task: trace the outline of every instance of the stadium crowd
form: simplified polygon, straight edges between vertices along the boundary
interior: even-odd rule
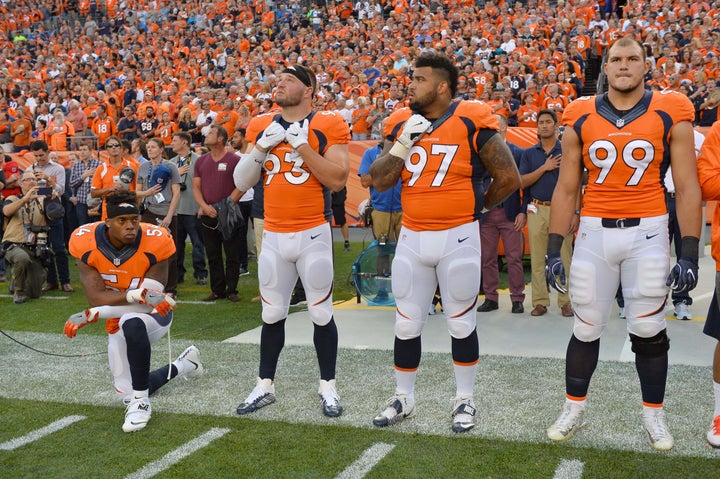
[[[223,125],[230,133],[245,126],[253,115],[274,110],[273,96],[278,72],[288,64],[302,63],[315,70],[319,87],[315,108],[340,111],[351,125],[354,139],[379,138],[381,120],[395,108],[406,105],[405,90],[411,78],[410,67],[419,53],[430,50],[443,51],[455,59],[461,71],[458,97],[485,100],[513,126],[535,127],[538,110],[552,108],[560,115],[570,101],[593,90],[605,49],[620,37],[633,36],[642,42],[648,53],[648,88],[681,90],[694,101],[697,125],[709,126],[717,118],[720,90],[716,88],[720,42],[717,2],[674,0],[638,2],[622,6],[592,0],[503,2],[389,0],[329,1],[320,5],[294,0],[288,2],[180,0],[176,1],[58,0],[54,2],[28,1],[2,2],[0,70],[0,143],[17,152],[26,149],[33,139],[45,139],[53,150],[75,149],[71,137],[95,137],[100,148],[113,132],[125,139],[160,137],[169,146],[174,130],[189,131],[198,145],[211,124]]]

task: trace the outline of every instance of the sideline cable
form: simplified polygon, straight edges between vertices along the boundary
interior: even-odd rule
[[[89,353],[79,354],[65,354],[53,353],[40,350],[22,342],[11,336],[0,328],[0,333],[18,344],[31,350],[39,353],[51,356],[71,358],[69,357],[87,357],[91,356],[107,354],[107,351]]]

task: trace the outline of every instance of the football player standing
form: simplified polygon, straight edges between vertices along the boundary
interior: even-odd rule
[[[549,285],[560,291],[566,291],[564,268],[559,256],[562,240],[571,223],[584,167],[588,170],[588,180],[583,199],[579,228],[570,270],[569,291],[575,315],[573,332],[566,353],[566,399],[561,415],[547,430],[548,437],[555,441],[567,440],[583,425],[589,383],[598,361],[600,337],[607,324],[618,284],[622,284],[628,330],[640,382],[642,399],[642,421],[650,446],[657,450],[667,450],[673,447],[673,438],[668,428],[663,407],[668,367],[669,340],[666,333],[665,308],[669,285],[675,291],[689,291],[697,285],[699,239],[701,228],[701,194],[694,151],[693,105],[684,95],[673,92],[652,92],[644,90],[645,49],[635,40],[627,36],[612,45],[604,68],[610,87],[606,94],[578,99],[569,105],[563,116],[564,130],[560,176],[553,195],[546,263],[546,274]],[[668,217],[662,178],[670,164],[676,188],[677,213],[682,236],[682,253],[671,269],[668,230]]]
[[[474,385],[479,357],[478,335],[476,329],[476,306],[481,276],[479,215],[499,204],[520,187],[520,176],[511,152],[498,132],[498,121],[487,104],[474,101],[453,101],[457,90],[459,72],[453,61],[443,54],[428,52],[418,57],[408,92],[411,107],[397,110],[386,121],[384,132],[386,140],[383,154],[370,167],[373,186],[380,191],[389,190],[402,180],[402,225],[392,266],[392,288],[396,301],[394,360],[396,387],[385,408],[374,418],[373,423],[380,427],[391,425],[415,414],[415,382],[421,358],[421,336],[435,291],[439,285],[449,332],[452,338],[452,354],[456,383],[456,391],[452,412],[452,430],[460,433],[475,426]],[[493,178],[488,190],[483,190],[483,179],[488,175]]]
[[[344,189],[349,172],[348,143],[351,136],[347,124],[339,114],[329,111],[314,111],[311,106],[317,87],[315,73],[300,64],[283,69],[278,80],[275,101],[282,109],[281,113],[260,115],[251,120],[247,128],[247,151],[234,170],[235,187],[243,193],[253,187],[262,175],[264,191],[264,226],[262,246],[258,260],[258,270],[263,322],[261,334],[259,373],[256,386],[237,409],[237,413],[243,415],[275,402],[275,378],[278,359],[284,344],[284,328],[293,289],[299,276],[305,289],[309,313],[314,325],[314,341],[320,372],[319,392],[323,415],[337,418],[342,412],[335,381],[338,335],[333,315],[332,295],[334,275],[333,268],[332,233],[326,212],[330,210],[330,192]]]
[[[704,329],[704,333],[714,338],[718,341],[715,348],[713,363],[713,377],[714,405],[713,420],[706,437],[709,444],[715,448],[720,448],[720,302],[718,295],[720,288],[720,209],[716,206],[711,231],[711,248],[712,256],[716,263],[715,286],[714,296],[710,305]],[[716,121],[705,138],[698,161],[698,173],[704,201],[720,201],[720,121]]]

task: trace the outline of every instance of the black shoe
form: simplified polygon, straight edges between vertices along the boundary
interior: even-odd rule
[[[512,308],[511,312],[517,314],[525,313],[524,312],[524,307],[522,302],[518,301],[513,301],[512,304]]]
[[[290,302],[290,306],[298,306],[303,305],[307,303],[304,291],[300,292],[299,291],[297,292],[293,292]]]
[[[487,312],[495,310],[497,310],[499,306],[497,301],[486,299],[483,304],[482,304],[477,308],[477,312]]]
[[[346,252],[350,251],[350,245],[349,241],[345,241],[344,244],[344,251],[346,251]]]
[[[249,272],[246,267],[240,267],[239,274],[239,276],[244,276],[249,274]]]
[[[197,284],[200,285],[206,285],[207,283],[207,277],[200,277],[196,279]]]

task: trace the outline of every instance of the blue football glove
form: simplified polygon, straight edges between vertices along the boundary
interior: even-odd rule
[[[681,256],[671,270],[666,281],[666,286],[669,286],[676,293],[688,292],[696,287],[698,280],[698,259],[687,256]]]
[[[545,271],[546,281],[549,286],[561,293],[567,293],[566,276],[564,266],[560,257],[560,252],[556,253],[553,253],[546,255],[546,262]]]

